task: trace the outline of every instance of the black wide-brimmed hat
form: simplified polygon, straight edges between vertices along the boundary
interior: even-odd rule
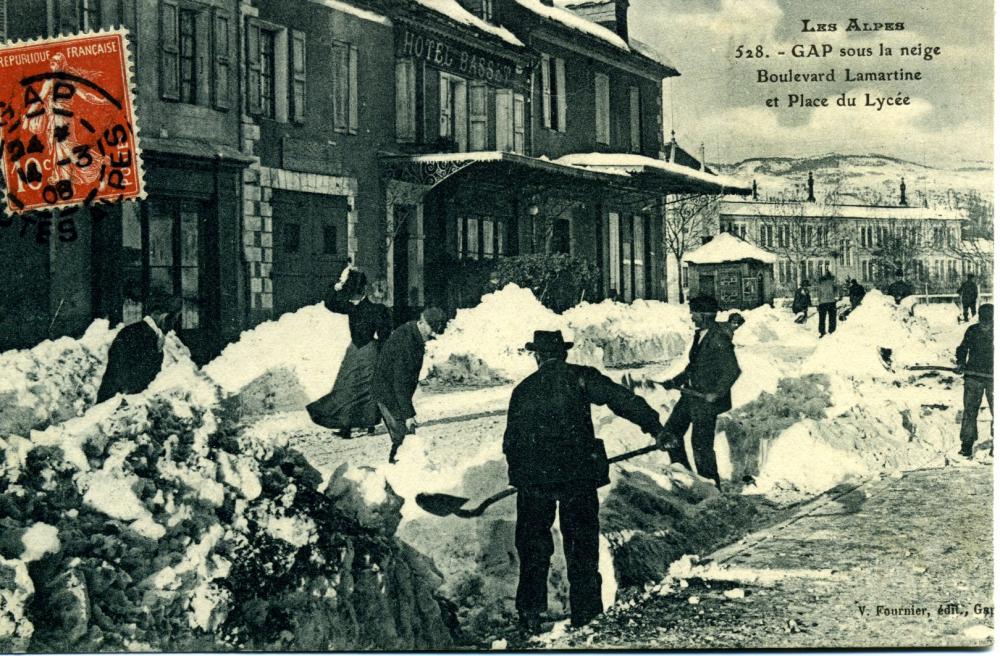
[[[573,346],[573,342],[564,342],[561,330],[549,331],[535,330],[532,341],[525,344],[525,349],[529,351],[543,352],[562,351],[568,350]]]
[[[690,299],[689,303],[690,307],[690,311],[702,313],[715,313],[719,311],[719,305],[717,300],[711,296],[699,296]]]

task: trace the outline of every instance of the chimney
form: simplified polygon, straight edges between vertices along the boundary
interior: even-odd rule
[[[908,206],[908,203],[906,195],[906,188],[905,179],[901,177],[900,190],[900,197],[899,204],[904,207]]]
[[[752,199],[754,200],[758,200],[758,190],[757,181],[754,179],[752,183]]]
[[[701,143],[700,152],[701,157],[700,166],[700,170],[704,171],[706,169],[706,165],[705,158],[706,158],[705,151],[705,147],[704,142]]]
[[[620,36],[624,41],[628,42],[628,18],[629,0],[580,0],[575,3],[567,5],[565,8],[577,15],[608,29]],[[552,6],[552,0],[540,0],[545,5]]]
[[[808,177],[808,193],[807,202],[814,202],[816,201],[814,193],[814,180],[812,172],[810,170]]]
[[[627,44],[629,40],[628,21],[629,0],[615,0],[615,31]]]

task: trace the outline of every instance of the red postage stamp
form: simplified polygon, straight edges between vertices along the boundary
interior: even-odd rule
[[[7,211],[14,213],[144,197],[142,161],[137,132],[126,32],[120,29],[19,43],[0,45],[0,136]]]

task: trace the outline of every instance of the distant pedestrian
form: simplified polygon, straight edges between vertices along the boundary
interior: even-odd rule
[[[978,437],[977,421],[982,398],[985,393],[992,418],[993,412],[993,304],[982,304],[979,313],[979,322],[969,327],[966,331],[963,339],[956,352],[956,357],[959,371],[964,374],[963,416],[960,432],[961,444],[960,455],[971,458],[973,446]],[[993,427],[991,420],[991,439]]]
[[[865,288],[855,279],[850,279],[848,290],[849,298],[852,310],[856,309],[861,303],[866,293]]]
[[[894,298],[896,304],[899,305],[903,299],[913,294],[914,292],[912,285],[906,281],[902,270],[897,270],[895,276],[895,280],[887,289],[887,293]]]
[[[961,300],[963,312],[963,321],[969,322],[970,312],[972,317],[976,317],[976,309],[979,292],[974,274],[969,273],[967,278],[958,289],[958,294]]]
[[[181,301],[178,297],[155,291],[144,304],[146,315],[141,320],[121,328],[110,345],[106,368],[97,393],[96,402],[100,403],[118,394],[135,394],[144,391],[160,372],[163,364],[165,335],[180,327]]]
[[[348,265],[324,302],[327,308],[333,313],[347,314],[351,340],[346,350],[334,384],[330,392],[306,407],[314,422],[327,428],[336,429],[341,437],[350,438],[352,428],[368,429],[369,434],[382,418],[372,394],[372,382],[378,350],[393,330],[389,310],[383,305],[374,303],[367,298],[367,279],[364,273]]]
[[[808,280],[803,280],[800,286],[795,292],[792,304],[792,313],[798,315],[794,321],[801,324],[805,322],[808,309],[812,304],[810,293],[810,284]]]
[[[416,413],[412,401],[417,386],[425,352],[425,342],[444,331],[447,320],[443,311],[433,306],[424,310],[417,320],[409,321],[393,331],[377,355],[372,391],[391,439],[389,462],[395,463],[398,450],[406,435],[414,432],[416,427]]]
[[[663,430],[673,436],[675,442],[667,449],[673,462],[681,463],[690,470],[690,463],[684,447],[684,436],[690,426],[692,431],[691,443],[698,474],[715,482],[717,486],[721,485],[714,448],[716,423],[718,415],[732,408],[731,388],[741,373],[735,354],[731,334],[714,321],[719,305],[713,297],[696,297],[690,301],[690,311],[697,330],[688,355],[688,363],[684,371],[663,385],[669,389],[680,389],[682,393]]]
[[[837,325],[837,319],[836,306],[839,295],[836,288],[836,284],[832,273],[827,272],[819,278],[817,285],[817,305],[819,321],[818,325],[820,337],[835,332]]]
[[[515,603],[522,628],[533,633],[540,631],[542,614],[547,610],[549,565],[553,550],[552,528],[558,507],[560,529],[566,561],[572,626],[582,626],[603,612],[600,575],[598,570],[599,530],[597,488],[609,483],[608,464],[602,441],[596,439],[591,416],[591,405],[605,405],[615,414],[639,426],[647,435],[658,436],[661,430],[658,413],[641,398],[591,367],[568,364],[565,357],[573,342],[565,342],[560,331],[535,331],[533,341],[524,346],[533,353],[539,368],[515,387],[511,396],[503,442],[510,482],[518,490],[515,544],[519,559],[519,580]]]

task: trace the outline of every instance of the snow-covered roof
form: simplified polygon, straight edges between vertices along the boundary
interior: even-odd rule
[[[370,10],[357,7],[341,0],[311,0],[330,8],[362,19],[386,26],[392,26],[392,22],[388,17]]]
[[[629,35],[629,44],[634,51],[677,72],[677,69],[668,57],[657,48],[635,38]]]
[[[631,48],[619,35],[608,29],[559,6],[549,6],[544,4],[539,0],[516,0],[517,4],[542,17],[559,23],[567,27],[600,39],[627,52],[632,52]]]
[[[777,256],[729,233],[724,232],[716,236],[712,240],[684,256],[683,261],[694,264],[711,264],[742,261],[743,260],[756,260],[770,265],[777,261]]]
[[[856,219],[911,220],[932,220],[961,221],[967,218],[963,211],[957,210],[918,207],[850,205],[804,202],[769,202],[726,200],[720,206],[720,214],[728,216],[757,216],[797,218],[833,218]]]
[[[424,7],[442,15],[458,23],[463,24],[501,39],[509,44],[520,47],[525,45],[512,33],[504,27],[491,24],[468,11],[455,0],[415,0],[416,3]]]
[[[719,186],[732,190],[750,191],[750,186],[738,179],[694,169],[683,165],[636,154],[620,153],[580,153],[567,155],[555,160],[561,163],[609,172],[643,173],[650,169],[683,177],[687,179]]]

